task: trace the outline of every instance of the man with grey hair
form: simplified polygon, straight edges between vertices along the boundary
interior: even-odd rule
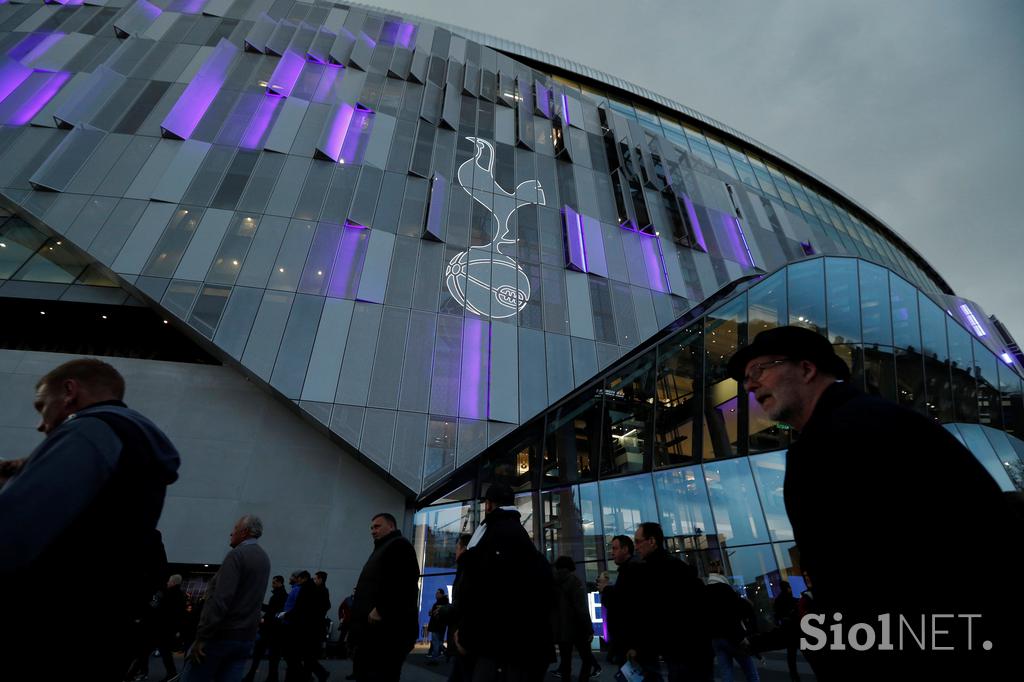
[[[181,682],[203,682],[210,680],[238,682],[244,675],[246,661],[251,656],[258,631],[263,600],[270,579],[270,559],[257,542],[263,531],[262,521],[254,515],[246,514],[237,521],[230,535],[230,550],[223,560],[221,567],[208,586],[206,603],[203,609],[195,640],[186,657],[186,663],[180,678]]]

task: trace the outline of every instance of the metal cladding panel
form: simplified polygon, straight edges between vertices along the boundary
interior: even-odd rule
[[[583,88],[489,47],[489,39],[368,8],[327,7],[329,3],[219,0],[153,3],[141,0],[122,5],[103,25],[83,24],[75,6],[39,6],[0,34],[0,180],[5,203],[35,216],[115,276],[145,292],[162,315],[191,326],[216,350],[329,429],[413,493],[434,481],[646,339],[684,310],[732,282],[806,253],[868,254],[910,281],[941,288],[896,239],[841,209],[842,198],[818,196],[759,161],[749,176],[792,186],[792,193],[767,193],[715,168],[716,158],[746,159],[743,150],[713,150],[701,132],[622,100],[622,92],[602,92],[592,81]],[[63,296],[68,285],[17,281],[10,291]],[[838,244],[806,210],[810,204],[849,239]]]

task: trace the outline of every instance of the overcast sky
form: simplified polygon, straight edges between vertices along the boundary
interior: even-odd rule
[[[1019,209],[1024,185],[1024,3],[1013,0],[855,0],[706,0],[559,0],[373,0],[372,4],[460,25],[551,52],[612,74],[687,105],[752,136],[824,178],[888,224],[922,254],[960,295],[974,300],[1004,322],[1019,342],[1024,344],[1024,227]]]

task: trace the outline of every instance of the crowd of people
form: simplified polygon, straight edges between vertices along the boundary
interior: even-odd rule
[[[781,327],[763,332],[729,359],[728,373],[768,416],[799,433],[788,452],[784,496],[804,577],[813,588],[798,601],[783,585],[775,603],[778,648],[786,648],[795,678],[796,641],[810,618],[833,643],[806,652],[820,680],[861,680],[872,674],[989,678],[1006,667],[1021,631],[1021,592],[1010,582],[1022,573],[1021,542],[1024,532],[1019,496],[1005,495],[965,445],[928,418],[852,387],[849,369],[826,338],[801,327]],[[168,678],[176,673],[172,653],[178,643],[188,646],[181,681],[226,680],[253,679],[264,656],[275,680],[280,658],[287,662],[286,681],[328,678],[319,660],[330,602],[325,573],[294,572],[286,592],[282,575],[274,577],[270,601],[263,603],[271,579],[270,558],[260,544],[264,523],[251,513],[241,516],[230,531],[228,552],[208,586],[191,635],[177,574],[169,578],[162,538],[156,529],[167,488],[177,477],[180,455],[159,427],[123,403],[124,378],[106,362],[84,358],[63,364],[39,379],[34,402],[46,438],[28,457],[0,464],[0,601],[9,617],[0,620],[0,659],[11,679],[29,678],[50,653],[53,614],[79,611],[92,613],[90,625],[60,644],[66,660],[90,662],[89,678],[116,682],[148,673],[149,651],[161,651]],[[539,682],[560,651],[559,675],[568,682],[573,651],[581,657],[580,682],[596,671],[585,591],[571,556],[549,563],[525,530],[510,487],[498,481],[486,489],[481,523],[459,539],[451,603],[436,595],[431,657],[452,654],[451,682]],[[610,548],[618,576],[599,579],[612,659],[651,682],[711,681],[714,668],[728,682],[737,663],[749,682],[759,677],[751,656],[767,646],[751,616],[752,608],[717,569],[701,579],[694,568],[668,550],[661,525],[646,520],[629,536],[615,536]],[[353,596],[339,606],[354,661],[351,679],[366,682],[396,682],[418,635],[419,566],[415,551],[390,513],[379,513],[369,523],[374,547],[358,578]],[[949,557],[966,541],[983,551],[992,579],[957,589]],[[72,566],[81,585],[102,585],[108,565],[120,567],[119,584],[97,611],[86,591],[57,591]],[[931,625],[917,648],[904,648],[904,623]],[[900,649],[870,632],[873,623],[899,626]]]

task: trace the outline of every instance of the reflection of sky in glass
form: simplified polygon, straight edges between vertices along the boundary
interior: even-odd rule
[[[734,545],[750,544],[769,540],[763,514],[758,499],[747,458],[730,459],[704,464],[705,474],[718,533],[723,544]]]
[[[599,483],[602,506],[602,517],[604,533],[607,539],[619,534],[624,534],[632,537],[640,523],[647,521],[653,521],[658,519],[651,477],[646,475],[605,480]]]
[[[690,537],[715,535],[715,526],[712,515],[703,473],[699,465],[658,472],[653,475],[658,504],[661,514],[660,521],[667,536]]]
[[[786,457],[785,452],[774,452],[750,457],[750,463],[773,541],[793,540],[793,532],[786,512],[783,495],[783,486],[785,474]]]

